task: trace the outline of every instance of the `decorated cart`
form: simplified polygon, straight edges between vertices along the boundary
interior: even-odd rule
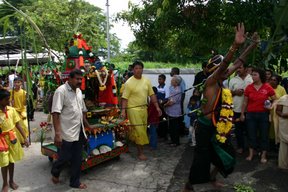
[[[61,70],[58,70],[55,66],[51,69],[44,69],[47,71],[42,71],[42,81],[45,92],[47,96],[45,104],[48,112],[51,107],[53,92],[59,86],[67,80],[70,71],[74,69],[79,69],[84,72],[81,88],[88,111],[86,115],[88,122],[96,127],[93,129],[85,128],[85,131],[88,138],[88,141],[83,150],[82,155],[83,163],[82,161],[81,171],[105,161],[115,158],[119,158],[120,154],[124,153],[128,151],[128,147],[125,141],[128,129],[127,120],[121,119],[118,117],[120,112],[118,108],[117,88],[112,66],[108,64],[104,65],[98,59],[91,51],[91,49],[83,38],[81,34],[76,34],[67,44],[65,48],[66,57],[66,61]],[[45,132],[46,124],[44,124],[41,139],[41,150],[42,154],[48,156],[51,161],[57,159],[57,147],[52,143],[45,143],[45,137],[43,136]]]

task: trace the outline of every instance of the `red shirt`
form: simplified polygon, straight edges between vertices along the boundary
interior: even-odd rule
[[[152,102],[150,102],[148,108],[148,124],[157,124],[159,123],[159,119],[158,112],[155,106]]]
[[[276,94],[274,90],[268,83],[264,83],[257,92],[256,87],[255,89],[254,84],[252,83],[246,87],[244,94],[247,98],[248,96],[247,112],[265,112],[268,110],[264,108],[264,104],[265,100],[270,99],[268,98]]]

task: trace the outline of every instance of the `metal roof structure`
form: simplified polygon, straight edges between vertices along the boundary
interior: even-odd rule
[[[9,36],[5,37],[0,37],[0,67],[7,66],[15,66],[18,60],[19,60],[19,65],[22,65],[22,58],[21,54],[23,50],[22,51],[21,46],[19,38],[14,36]],[[28,60],[29,65],[35,65],[39,64],[46,63],[49,61],[49,56],[47,51],[44,51],[40,53],[34,53],[31,49],[27,49],[26,52],[27,62]]]

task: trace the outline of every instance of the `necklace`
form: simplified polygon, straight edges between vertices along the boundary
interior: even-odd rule
[[[102,78],[101,78],[99,73],[98,70],[95,70],[96,75],[100,85],[99,88],[100,91],[104,91],[106,89],[106,85],[105,85],[107,81],[108,76],[108,72],[107,69],[102,69],[101,71],[105,72],[105,76],[103,81],[102,82]]]

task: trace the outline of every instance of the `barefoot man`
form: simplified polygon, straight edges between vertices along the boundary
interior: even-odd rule
[[[219,116],[219,112],[221,105],[221,97],[216,97],[222,90],[223,80],[227,79],[237,68],[243,64],[247,56],[256,45],[259,40],[258,36],[255,32],[252,38],[253,40],[251,44],[245,48],[241,55],[235,61],[228,69],[229,64],[233,58],[235,51],[246,41],[244,23],[239,23],[235,29],[235,39],[233,43],[225,57],[218,55],[209,60],[207,67],[209,70],[209,76],[204,85],[203,95],[204,99],[201,105],[201,109],[202,115],[198,119],[198,124],[196,130],[196,142],[197,144],[195,149],[193,162],[190,170],[189,179],[184,188],[184,192],[188,192],[193,191],[193,185],[196,184],[211,182],[216,187],[220,187],[224,185],[216,181],[216,176],[219,171],[225,178],[233,171],[234,163],[234,151],[228,139],[222,145],[215,146],[211,141],[216,134],[215,121],[215,117]],[[228,155],[231,161],[230,167],[228,169],[226,163],[223,159],[223,156],[219,152],[219,150],[223,152],[225,146],[225,151]],[[211,162],[215,167],[210,174],[210,166]]]
[[[147,158],[144,154],[143,149],[143,145],[149,144],[149,140],[147,134],[147,119],[148,115],[147,106],[147,100],[150,96],[151,101],[155,106],[159,116],[161,116],[162,112],[158,105],[157,98],[152,88],[150,80],[142,76],[144,64],[139,61],[135,61],[132,66],[133,68],[133,76],[128,79],[124,85],[124,89],[122,97],[122,111],[121,116],[126,118],[126,111],[130,124],[131,124],[130,128],[129,139],[136,143],[138,152],[138,160],[147,160]]]
[[[51,172],[52,176],[52,180],[55,184],[59,183],[59,177],[62,170],[65,166],[68,161],[70,161],[71,165],[70,187],[74,188],[85,189],[88,187],[84,184],[80,182],[80,177],[82,158],[82,153],[83,147],[85,140],[86,134],[85,136],[84,125],[87,127],[92,128],[89,124],[86,118],[86,114],[87,110],[83,99],[81,90],[79,88],[82,83],[82,72],[76,68],[75,70],[71,71],[69,75],[69,80],[64,84],[57,88],[54,94],[52,107],[53,125],[55,130],[55,134],[54,143],[58,148],[58,159],[53,164]]]

